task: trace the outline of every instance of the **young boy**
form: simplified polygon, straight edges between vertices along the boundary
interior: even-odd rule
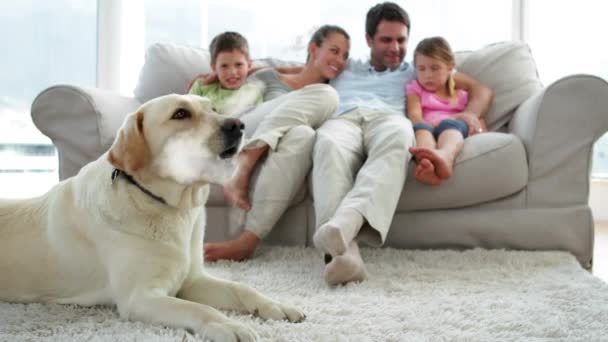
[[[249,55],[249,49],[247,41],[241,34],[234,32],[225,32],[215,36],[209,47],[211,58],[211,68],[220,81],[202,86],[200,80],[196,80],[189,90],[190,94],[208,97],[211,101],[216,111],[221,114],[234,115],[260,103],[263,101],[263,90],[260,85],[253,83],[245,83],[251,66],[251,61]]]

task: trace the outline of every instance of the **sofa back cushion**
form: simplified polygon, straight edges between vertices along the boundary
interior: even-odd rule
[[[193,78],[200,74],[210,72],[210,54],[206,49],[189,46],[166,43],[157,43],[152,45],[147,49],[143,68],[140,72],[138,83],[134,91],[134,95],[135,99],[142,103],[159,96],[173,93],[182,94],[187,92],[186,87]],[[295,62],[288,62],[272,58],[265,58],[263,59],[257,59],[252,62],[254,67],[268,66],[272,67],[301,65],[301,63]]]
[[[173,93],[182,94],[186,92],[189,81],[199,74],[210,72],[209,54],[206,50],[189,46],[166,43],[156,43],[147,48],[144,65],[140,73],[138,82],[134,92],[135,99],[142,103],[159,96]]]
[[[494,101],[486,117],[488,126],[492,130],[499,130],[507,124],[518,106],[525,100],[541,89],[542,85],[539,79],[535,63],[528,46],[520,42],[503,42],[490,45],[476,51],[456,52],[457,69],[487,85],[495,92]],[[210,59],[209,52],[205,49],[188,46],[165,43],[157,43],[150,46],[146,53],[145,62],[140,74],[138,83],[134,91],[135,98],[142,103],[159,96],[174,93],[185,94],[188,83],[198,74],[210,72]],[[276,59],[260,59],[254,61],[254,66],[283,66],[300,64],[295,62],[287,62]]]
[[[538,76],[536,65],[528,45],[520,42],[511,41],[492,44],[477,50],[456,53],[456,69],[489,86],[494,92],[494,99],[490,109],[486,116],[486,120],[490,130],[500,130],[509,122],[516,108],[524,101],[540,90],[542,85]]]

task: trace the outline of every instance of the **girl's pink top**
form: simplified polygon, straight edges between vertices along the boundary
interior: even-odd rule
[[[433,93],[426,90],[421,86],[417,80],[411,80],[406,86],[406,94],[415,94],[419,96],[422,109],[423,118],[426,122],[434,124],[439,122],[463,111],[468,102],[468,93],[464,90],[456,89],[457,100],[453,101],[447,100],[439,97]]]

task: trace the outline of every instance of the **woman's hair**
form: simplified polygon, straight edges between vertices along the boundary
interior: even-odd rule
[[[247,59],[250,59],[249,54],[249,48],[248,43],[245,37],[238,33],[234,32],[227,31],[217,35],[213,39],[210,44],[209,49],[211,57],[211,64],[214,64],[220,52],[230,52],[234,50],[238,50],[245,55]]]
[[[350,40],[350,37],[346,31],[342,28],[338,26],[332,25],[323,25],[314,32],[309,42],[308,46],[313,43],[318,47],[320,47],[324,41],[328,38],[330,34],[337,33],[342,35],[348,40]],[[310,58],[310,52],[307,56],[306,62],[308,62]]]
[[[416,62],[416,55],[420,54],[427,57],[437,59],[453,67],[455,64],[455,57],[448,42],[442,37],[437,36],[424,39],[418,43],[414,53],[414,65]],[[449,75],[447,86],[449,96],[454,96],[455,90],[455,83],[452,74]]]

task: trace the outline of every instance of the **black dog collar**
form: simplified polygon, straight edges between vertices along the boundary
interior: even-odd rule
[[[121,175],[130,183],[134,185],[143,192],[152,198],[163,204],[167,204],[165,200],[163,198],[156,195],[151,192],[142,186],[137,182],[136,182],[132,176],[123,171],[118,169],[114,169],[111,176],[112,184],[115,180],[115,179]]]

